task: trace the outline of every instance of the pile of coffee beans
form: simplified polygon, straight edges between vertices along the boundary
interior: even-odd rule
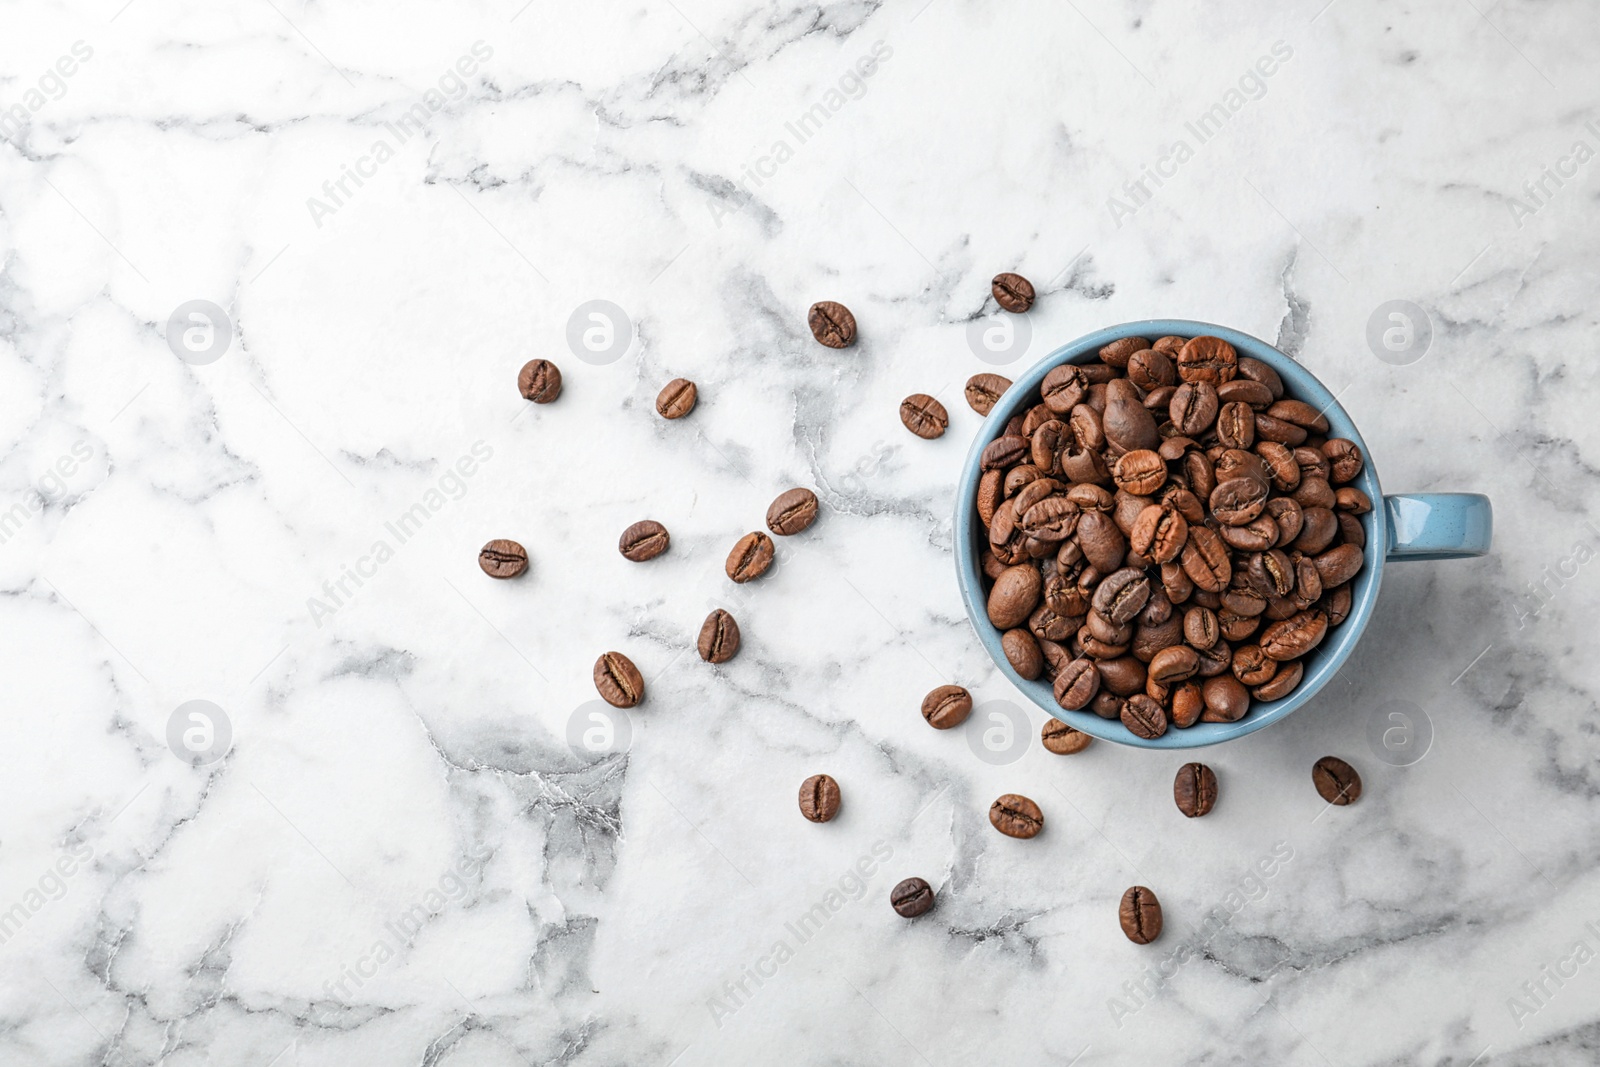
[[[973,504],[989,535],[979,561],[987,589],[987,611],[1012,668],[1025,679],[1047,678],[1063,710],[1089,709],[1146,739],[1199,722],[1234,722],[1247,715],[1252,700],[1275,701],[1291,693],[1302,677],[1304,660],[1351,611],[1352,579],[1362,570],[1368,497],[1351,483],[1363,469],[1356,443],[1326,436],[1330,424],[1317,408],[1285,394],[1283,382],[1268,364],[1240,355],[1221,337],[1122,338],[1102,348],[1093,362],[1060,365],[1043,378],[1039,395],[981,453],[982,474]],[[997,382],[981,374],[967,384],[975,405],[993,406]]]

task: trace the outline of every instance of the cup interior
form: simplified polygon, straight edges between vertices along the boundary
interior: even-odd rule
[[[1106,328],[1060,347],[1028,369],[998,401],[978,432],[966,459],[956,501],[954,545],[959,586],[968,617],[997,668],[1037,706],[1054,717],[1096,738],[1141,748],[1176,749],[1203,747],[1247,735],[1287,716],[1311,700],[1348,659],[1370,617],[1377,599],[1388,536],[1382,493],[1370,450],[1333,393],[1305,368],[1264,341],[1229,328],[1188,320],[1143,320]],[[1331,629],[1318,648],[1303,658],[1304,676],[1294,691],[1276,702],[1253,701],[1247,716],[1234,723],[1198,723],[1186,729],[1169,728],[1160,738],[1141,739],[1116,720],[1102,719],[1091,710],[1067,711],[1056,704],[1048,681],[1024,679],[1012,669],[1001,648],[1000,634],[988,620],[985,588],[978,560],[988,537],[975,506],[982,449],[998,436],[1009,419],[1033,406],[1042,378],[1057,365],[1093,361],[1102,347],[1124,337],[1141,336],[1153,340],[1168,335],[1187,337],[1210,335],[1229,341],[1240,355],[1255,358],[1272,367],[1284,381],[1286,397],[1306,402],[1322,411],[1331,425],[1327,436],[1351,439],[1360,447],[1364,460],[1363,471],[1350,484],[1364,491],[1373,503],[1372,510],[1360,517],[1365,533],[1364,566],[1353,581],[1351,612],[1343,624]]]

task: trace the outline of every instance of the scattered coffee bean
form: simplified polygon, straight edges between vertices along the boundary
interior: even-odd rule
[[[1174,797],[1176,805],[1185,816],[1191,818],[1204,816],[1212,810],[1217,796],[1217,780],[1212,770],[1204,764],[1195,762],[1186,764],[1178,770],[1174,783]]]
[[[1035,289],[1026,278],[1014,273],[1006,272],[998,275],[992,280],[991,291],[997,303],[1005,310],[1015,313],[1023,313],[1029,310],[1035,301]]]
[[[799,793],[799,806],[804,817],[813,822],[827,822],[834,818],[840,808],[841,798],[838,784],[831,776],[824,774],[810,776],[801,786]]]
[[[765,533],[756,531],[747,534],[738,541],[728,556],[725,569],[729,578],[737,583],[744,583],[760,577],[766,572],[773,562],[775,551],[773,543]]]
[[[527,568],[528,558],[526,551],[518,542],[505,539],[496,539],[489,542],[480,550],[479,559],[480,568],[489,576],[501,579],[513,578],[523,573]]]
[[[1319,436],[1328,428],[1319,410],[1285,394],[1280,376],[1218,337],[1123,338],[1101,349],[1096,360],[1051,367],[1038,392],[984,448],[974,506],[988,535],[979,548],[989,619],[1017,670],[1035,662],[1021,634],[1033,637],[1060,706],[1122,719],[1131,731],[1148,739],[1198,722],[1233,723],[1248,714],[1251,701],[1286,697],[1305,675],[1298,664],[1347,618],[1364,561],[1366,494],[1349,482],[1362,472],[1359,445]]]
[[[963,687],[955,685],[943,685],[929,692],[922,701],[921,712],[924,719],[936,729],[950,729],[960,725],[967,719],[972,709],[973,703],[970,693]]]
[[[703,624],[697,640],[697,651],[704,661],[715,664],[725,663],[733,658],[740,648],[741,634],[735,618],[726,610],[719,608],[710,613]]]
[[[1063,755],[1078,753],[1089,747],[1093,740],[1092,736],[1076,729],[1059,720],[1053,718],[1046,721],[1040,733],[1044,747],[1050,752]]]
[[[1362,784],[1359,774],[1346,762],[1336,757],[1326,756],[1317,761],[1313,769],[1313,780],[1318,793],[1330,804],[1343,806],[1353,803],[1361,796]]]
[[[518,380],[519,390],[524,398],[538,404],[547,404],[558,398],[562,388],[562,378],[558,367],[553,363],[544,359],[535,359],[525,364],[519,374]]]
[[[965,396],[972,409],[981,415],[987,416],[1003,394],[1012,384],[1011,380],[997,374],[989,373],[981,373],[970,377],[965,386]]]
[[[1146,887],[1136,886],[1127,890],[1123,895],[1119,909],[1119,920],[1123,931],[1130,941],[1141,945],[1150,943],[1158,938],[1162,930],[1163,920],[1160,903],[1153,892]]]
[[[843,349],[854,343],[857,333],[856,319],[847,307],[834,301],[822,301],[812,305],[808,314],[808,324],[816,340],[828,348]]]
[[[890,898],[893,909],[902,917],[914,918],[926,913],[934,906],[935,896],[931,887],[925,880],[919,877],[911,877],[899,882],[891,891]]]
[[[796,534],[808,528],[815,520],[818,510],[818,500],[812,491],[802,488],[793,488],[779,495],[767,509],[766,524],[772,533],[783,536]]]
[[[1015,838],[1031,838],[1039,833],[1043,824],[1043,815],[1037,804],[1027,797],[1014,794],[1005,794],[998,798],[990,808],[989,817],[992,825],[1003,834]]]
[[[949,423],[947,409],[933,396],[918,393],[908,396],[900,405],[900,419],[911,432],[925,439],[934,439],[943,435]]]
[[[688,379],[678,378],[668,383],[660,392],[656,400],[656,410],[662,418],[673,420],[684,417],[693,410],[697,402],[697,385]]]
[[[593,681],[600,695],[607,703],[620,708],[633,708],[644,698],[644,681],[638,669],[628,657],[618,652],[606,652],[596,660],[593,671]]]
[[[619,540],[619,550],[624,557],[635,562],[647,561],[664,553],[669,547],[670,537],[666,527],[654,520],[642,520],[632,524],[624,530]]]

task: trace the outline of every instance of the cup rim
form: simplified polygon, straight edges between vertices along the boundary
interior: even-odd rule
[[[1029,368],[998,400],[978,431],[966,457],[956,495],[953,542],[958,584],[968,620],[998,670],[1030,701],[1051,716],[1099,739],[1147,749],[1184,749],[1204,747],[1243,737],[1282,719],[1306,704],[1327,684],[1350,657],[1369,620],[1377,600],[1389,534],[1382,492],[1369,447],[1335,395],[1300,363],[1259,338],[1216,324],[1184,319],[1144,319],[1106,327],[1058,347]],[[1293,692],[1278,701],[1253,703],[1245,717],[1234,723],[1198,723],[1185,729],[1169,728],[1159,739],[1138,738],[1118,720],[1105,720],[1090,710],[1068,711],[1058,706],[1047,681],[1024,679],[1014,671],[1001,648],[1000,633],[989,621],[979,571],[975,501],[982,452],[1013,415],[1031,405],[1026,403],[1049,371],[1062,364],[1089,362],[1107,344],[1126,337],[1141,336],[1151,340],[1170,335],[1189,337],[1208,335],[1225,339],[1241,354],[1269,364],[1285,382],[1285,395],[1317,406],[1330,421],[1329,436],[1351,439],[1362,449],[1363,471],[1350,484],[1366,493],[1374,506],[1360,518],[1366,535],[1363,569],[1355,578],[1350,613],[1303,662],[1306,674]]]

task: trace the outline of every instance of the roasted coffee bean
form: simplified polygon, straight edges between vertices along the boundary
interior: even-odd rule
[[[505,539],[495,539],[484,545],[478,557],[480,568],[490,577],[502,579],[514,578],[526,570],[528,563],[527,553],[523,546],[514,541]]]
[[[1323,597],[1319,603],[1328,615],[1330,626],[1338,626],[1348,618],[1352,607],[1353,595],[1350,585],[1346,584],[1324,592]]]
[[[618,652],[607,652],[597,659],[593,669],[593,680],[599,694],[607,703],[620,708],[633,708],[644,698],[644,681],[638,669],[628,657]]]
[[[1190,607],[1184,615],[1184,627],[1185,639],[1190,646],[1198,650],[1209,648],[1215,644],[1221,635],[1217,615],[1211,609],[1200,607]]]
[[[739,650],[741,639],[739,627],[733,616],[725,610],[719,608],[712,611],[705,620],[698,636],[697,649],[700,656],[706,662],[720,664],[731,660]]]
[[[1317,508],[1332,509],[1337,502],[1337,497],[1329,482],[1323,477],[1319,475],[1308,476],[1303,474],[1301,483],[1292,494],[1292,498],[1305,509]]]
[[[1275,399],[1270,389],[1266,385],[1240,377],[1217,387],[1217,396],[1223,404],[1238,402],[1248,404],[1253,410],[1262,410],[1269,406]]]
[[[1224,608],[1217,613],[1218,624],[1221,636],[1225,641],[1237,643],[1246,641],[1253,636],[1262,624],[1261,616],[1243,615]]]
[[[1249,558],[1245,571],[1250,588],[1268,598],[1288,596],[1294,589],[1296,584],[1295,568],[1289,556],[1283,551],[1274,549],[1255,553]]]
[[[1353,803],[1360,798],[1362,787],[1360,776],[1348,763],[1336,757],[1326,756],[1317,761],[1313,768],[1313,780],[1318,793],[1330,804],[1342,806]]]
[[[817,341],[830,348],[842,349],[853,344],[857,335],[857,325],[853,314],[842,304],[832,301],[822,301],[812,305],[808,313],[808,325]]]
[[[1102,425],[1108,446],[1117,454],[1143,449],[1153,450],[1161,443],[1154,418],[1149,410],[1144,407],[1136,386],[1126,379],[1119,378],[1107,383],[1107,403],[1102,418]]]
[[[827,822],[834,818],[840,807],[841,799],[839,787],[836,781],[827,774],[816,774],[803,781],[799,791],[799,806],[804,817],[810,821],[820,823]]]
[[[1238,376],[1267,386],[1274,398],[1283,397],[1284,387],[1281,377],[1267,364],[1251,357],[1238,357]]]
[[[919,877],[912,877],[903,880],[894,886],[890,895],[891,906],[901,917],[914,918],[920,916],[931,910],[935,902],[935,894],[927,882]]]
[[[691,412],[697,404],[697,385],[688,379],[678,378],[668,383],[659,393],[655,404],[658,414],[665,419],[672,420],[682,418]]]
[[[1303,677],[1303,665],[1300,661],[1292,660],[1278,665],[1277,671],[1269,681],[1252,689],[1251,694],[1257,701],[1274,701],[1286,696],[1296,688]]]
[[[1003,631],[1023,625],[1036,606],[1042,593],[1043,579],[1038,568],[1029,564],[1020,564],[1009,567],[996,579],[988,599],[988,615],[992,624]]]
[[[1304,429],[1291,423],[1273,417],[1263,412],[1257,412],[1254,432],[1259,440],[1280,443],[1290,446],[1296,446],[1305,441],[1307,435]]]
[[[1034,636],[1026,630],[1018,628],[1007,631],[1002,636],[1002,648],[1007,660],[1019,676],[1029,681],[1036,680],[1043,673],[1044,663],[1042,653]]]
[[[1118,624],[1128,623],[1142,610],[1151,593],[1150,581],[1143,571],[1135,568],[1124,568],[1108,575],[1099,585],[1095,592],[1092,603],[1097,612]]]
[[[1215,387],[1232,380],[1237,371],[1237,355],[1232,345],[1220,338],[1207,336],[1192,338],[1180,349],[1177,359],[1178,376],[1185,382],[1207,381]]]
[[[1166,563],[1177,559],[1187,541],[1189,527],[1183,515],[1169,502],[1144,508],[1135,522],[1130,537],[1130,548],[1155,563]]]
[[[1202,685],[1202,695],[1206,709],[1201,719],[1206,722],[1233,722],[1243,718],[1249,708],[1249,693],[1237,679],[1226,673],[1207,678]]]
[[[1005,272],[994,277],[991,284],[992,295],[1001,308],[1007,311],[1018,314],[1027,312],[1035,301],[1035,290],[1031,283],[1019,274]]]
[[[1214,772],[1205,764],[1195,762],[1186,764],[1178,770],[1174,783],[1174,799],[1177,807],[1187,818],[1203,817],[1213,809],[1217,795],[1217,782]]]
[[[1278,668],[1278,662],[1268,658],[1258,645],[1245,645],[1235,649],[1231,666],[1234,676],[1245,686],[1253,687],[1266,684],[1274,677]]]
[[[981,415],[987,416],[1003,394],[1012,384],[1011,380],[994,373],[979,373],[968,379],[964,390],[967,401],[972,409]]]
[[[1341,485],[1350,482],[1360,474],[1363,468],[1363,458],[1360,448],[1352,441],[1340,438],[1334,438],[1325,442],[1319,449],[1330,463],[1330,480],[1335,484]]]
[[[524,398],[538,404],[546,404],[558,399],[562,389],[562,378],[558,367],[552,362],[542,359],[535,359],[525,364],[519,373],[518,380],[519,391]]]
[[[1045,405],[1041,403],[1029,409],[1025,415],[1022,428],[1022,436],[1031,439],[1033,435],[1040,425],[1054,417],[1054,413]]]
[[[1184,571],[1198,588],[1218,594],[1227,587],[1232,575],[1232,567],[1227,548],[1215,532],[1204,526],[1199,526],[1191,529],[1180,557]]]
[[[1142,337],[1125,337],[1101,348],[1098,354],[1103,363],[1114,368],[1125,368],[1133,353],[1152,347],[1149,341]]]
[[[1321,554],[1331,544],[1339,529],[1336,517],[1330,509],[1323,507],[1302,508],[1302,526],[1300,534],[1292,544],[1293,549],[1315,556]]]
[[[1060,482],[1050,477],[1038,477],[1028,483],[1016,494],[1014,506],[1019,518],[1025,515],[1033,506],[1049,497],[1061,494],[1063,488]],[[1076,512],[1076,504],[1072,510]]]
[[[988,470],[981,475],[977,494],[976,505],[980,520],[986,528],[991,524],[996,510],[1003,499],[1003,487],[1004,481],[1002,472],[998,470]],[[771,524],[769,519],[769,529]]]
[[[1071,364],[1064,364],[1049,371],[1041,383],[1041,398],[1048,410],[1058,416],[1068,416],[1075,406],[1081,403],[1087,394],[1088,384],[1085,380],[1081,368]]]
[[[1301,612],[1287,619],[1270,624],[1261,632],[1260,648],[1271,659],[1281,661],[1301,658],[1319,645],[1327,630],[1327,616],[1321,611],[1311,610]]]
[[[1070,443],[1070,431],[1066,424],[1057,419],[1052,418],[1042,423],[1034,429],[1030,437],[1030,454],[1034,465],[1047,474],[1060,470],[1060,454],[1063,448]]]
[[[818,501],[814,493],[808,489],[794,488],[779,495],[768,508],[766,516],[766,526],[774,534],[786,536],[802,532],[814,522],[818,512]]]
[[[1103,574],[1112,572],[1120,567],[1126,552],[1126,540],[1110,514],[1098,510],[1080,514],[1076,533],[1076,537],[1090,566]]]
[[[1177,388],[1169,405],[1168,414],[1175,428],[1184,435],[1197,438],[1210,429],[1219,414],[1220,400],[1217,390],[1209,381],[1186,382]]]
[[[762,532],[756,531],[747,534],[738,541],[727,558],[725,569],[729,578],[737,583],[744,583],[760,577],[768,570],[774,560],[775,550],[771,537]]]
[[[620,553],[630,561],[641,562],[653,559],[667,551],[671,540],[668,531],[660,522],[646,519],[633,523],[622,532],[618,546]]]
[[[1128,494],[1147,496],[1156,492],[1166,480],[1166,465],[1158,453],[1150,450],[1141,449],[1126,453],[1117,459],[1113,476],[1118,489]]]
[[[1202,686],[1200,682],[1191,681],[1180,684],[1171,691],[1171,711],[1173,726],[1180,728],[1187,728],[1199,721],[1204,711],[1204,704]]]
[[[914,434],[925,439],[933,439],[942,436],[948,426],[949,418],[945,407],[935,398],[926,394],[917,393],[906,397],[901,403],[899,411],[902,423]]]
[[[989,816],[992,825],[1003,834],[1015,838],[1027,839],[1036,836],[1043,827],[1043,814],[1037,804],[1027,797],[1015,794],[1004,794],[991,805]]]
[[[929,692],[922,701],[921,712],[925,720],[936,729],[949,729],[958,726],[969,717],[973,704],[970,693],[963,687],[955,685],[943,685]]]
[[[1152,739],[1162,736],[1167,731],[1168,723],[1164,709],[1153,699],[1141,691],[1128,697],[1121,711],[1121,720],[1130,732],[1141,738]]]
[[[1346,543],[1314,557],[1313,561],[1323,587],[1330,588],[1341,585],[1352,579],[1361,568],[1364,560],[1362,549]]]
[[[1103,719],[1112,721],[1119,720],[1124,700],[1117,695],[1106,690],[1101,690],[1091,702],[1089,707],[1095,714]]]
[[[1053,693],[1057,703],[1066,710],[1078,710],[1090,703],[1098,693],[1101,681],[1100,674],[1092,660],[1085,658],[1077,658],[1058,671],[1054,682]]]
[[[1216,432],[1218,441],[1226,447],[1244,449],[1251,447],[1255,439],[1254,427],[1255,417],[1254,413],[1248,404],[1238,401],[1223,403],[1216,421]]]
[[[1195,649],[1185,644],[1173,644],[1158,651],[1149,662],[1148,678],[1164,684],[1170,684],[1186,680],[1195,675],[1199,668],[1199,656]]]
[[[1119,907],[1119,922],[1124,933],[1131,942],[1142,945],[1151,943],[1159,937],[1163,926],[1161,906],[1154,893],[1146,887],[1136,886],[1126,890]]]
[[[1302,401],[1293,399],[1282,399],[1271,405],[1267,410],[1267,415],[1318,433],[1326,433],[1329,428],[1329,423],[1325,416],[1317,409]]]
[[[1212,492],[1208,502],[1211,513],[1218,521],[1230,526],[1242,526],[1252,521],[1262,512],[1267,502],[1269,489],[1266,483],[1251,477],[1236,477],[1220,482]]]
[[[1276,544],[1279,530],[1269,515],[1262,514],[1241,526],[1218,525],[1216,533],[1232,548],[1240,552],[1257,553],[1267,550]]]
[[[1042,745],[1049,751],[1056,754],[1075,754],[1084,750],[1092,743],[1092,736],[1076,729],[1059,720],[1052,718],[1046,721],[1041,732]]]
[[[983,469],[1003,469],[1014,466],[1029,455],[1030,446],[1028,439],[1020,435],[1007,435],[998,438],[985,447],[980,462]]]
[[[1060,614],[1051,608],[1048,602],[1039,606],[1029,617],[1027,628],[1038,640],[1063,641],[1069,640],[1082,623],[1082,616],[1069,616]],[[1051,579],[1047,579],[1047,588]]]
[[[1335,491],[1335,507],[1339,512],[1355,516],[1366,514],[1372,510],[1372,504],[1370,498],[1361,490],[1352,486],[1342,486]]]

